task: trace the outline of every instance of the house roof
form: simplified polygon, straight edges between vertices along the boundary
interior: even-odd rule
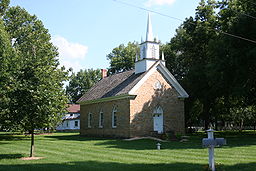
[[[80,119],[80,115],[75,115],[77,116],[65,116],[64,115],[63,120],[75,120]]]
[[[67,109],[68,113],[80,113],[80,105],[78,104],[68,104],[68,108]]]
[[[144,75],[146,73],[135,74],[135,70],[129,70],[131,71],[127,71],[120,73],[115,74],[105,78],[101,80],[97,83],[79,99],[77,102],[88,101],[93,100],[110,97],[123,95],[128,94],[128,93],[141,79]]]

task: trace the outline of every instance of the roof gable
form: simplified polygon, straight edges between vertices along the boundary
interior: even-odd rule
[[[183,98],[187,98],[190,96],[187,93],[178,82],[175,78],[169,71],[162,63],[161,61],[158,61],[150,68],[139,82],[130,90],[128,94],[131,95],[133,95],[136,91],[137,90],[141,87],[144,82],[157,70],[163,74],[164,76],[168,81],[175,89],[179,94],[180,96],[178,97]]]

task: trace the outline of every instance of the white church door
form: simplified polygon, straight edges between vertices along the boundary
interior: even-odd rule
[[[157,131],[159,133],[163,133],[163,111],[161,107],[159,106],[154,109],[153,117],[153,121],[154,131]]]

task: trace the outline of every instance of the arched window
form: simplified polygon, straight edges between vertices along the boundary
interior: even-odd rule
[[[154,116],[158,116],[158,117],[163,114],[163,110],[161,106],[157,106],[154,110],[153,114]]]
[[[117,117],[116,112],[117,114],[117,109],[115,106],[112,111],[112,128],[116,128],[117,126]]]
[[[99,114],[99,128],[103,128],[104,119],[104,115],[102,109]]]
[[[156,58],[156,49],[154,45],[153,45],[151,49],[152,55],[151,53],[152,57],[152,58]]]

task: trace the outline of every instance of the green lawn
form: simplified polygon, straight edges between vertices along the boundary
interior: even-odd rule
[[[201,139],[207,135],[203,134],[198,134],[191,136],[189,142],[170,142],[162,143],[162,150],[156,150],[156,141],[150,140],[145,140],[127,141],[111,139],[103,139],[80,137],[78,133],[57,133],[46,135],[39,135],[35,136],[36,156],[46,158],[38,160],[26,161],[20,160],[21,157],[28,156],[30,145],[30,138],[23,135],[9,135],[0,133],[0,170],[48,170],[112,170],[171,170],[179,170],[196,171],[205,170],[208,163],[208,156],[207,149],[201,147]],[[241,134],[234,134],[228,133],[224,134],[218,133],[216,137],[226,137],[228,145],[224,147],[215,149],[216,162],[218,166],[219,170],[256,171],[256,133],[252,132],[248,132]]]

